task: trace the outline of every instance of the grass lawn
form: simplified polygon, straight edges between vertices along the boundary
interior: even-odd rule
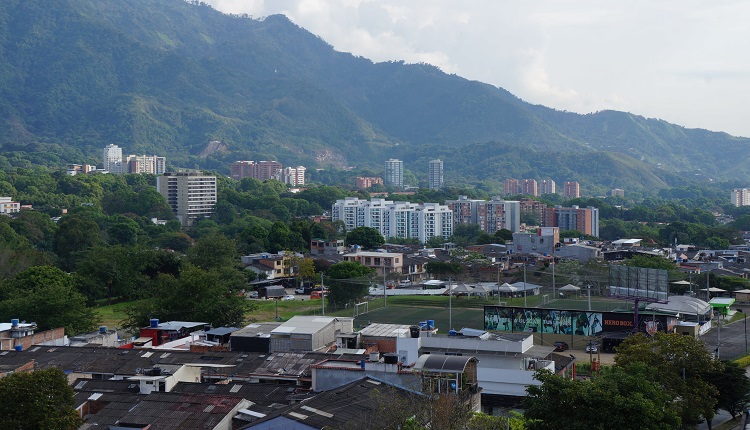
[[[96,307],[94,310],[99,316],[99,325],[103,325],[109,328],[121,327],[121,321],[126,318],[125,309],[131,305],[136,305],[139,301],[135,301],[131,302],[123,302],[115,304]]]

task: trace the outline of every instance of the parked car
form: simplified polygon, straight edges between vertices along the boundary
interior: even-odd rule
[[[251,291],[247,293],[249,299],[250,298],[255,299],[259,298],[259,296],[258,291]]]
[[[298,294],[306,294],[305,289],[305,287],[299,287],[295,289],[295,293]]]
[[[594,343],[589,343],[586,347],[586,352],[589,353],[598,353],[598,344]]]
[[[561,341],[556,341],[558,342],[554,342],[555,351],[560,352],[569,349],[569,345],[565,342]]]
[[[286,294],[282,299],[283,300],[295,300],[295,296],[290,294]]]

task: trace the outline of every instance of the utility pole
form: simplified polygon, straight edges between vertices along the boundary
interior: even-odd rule
[[[325,313],[325,293],[324,276],[325,275],[321,274],[321,288],[322,314],[324,317]]]
[[[384,307],[388,306],[387,305],[387,296],[386,292],[387,288],[386,279],[386,269],[387,268],[383,267],[383,271],[384,293]]]
[[[452,281],[450,277],[449,280],[449,329],[450,331],[452,328]]]
[[[527,293],[526,274],[526,261],[524,261],[523,270],[524,268],[523,275],[524,295],[524,307],[528,306],[527,305]]]

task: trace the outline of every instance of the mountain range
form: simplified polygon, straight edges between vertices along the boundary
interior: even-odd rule
[[[229,161],[277,159],[285,165],[303,164],[310,168],[367,168],[381,171],[385,158],[398,157],[419,177],[427,171],[427,161],[439,157],[445,161],[446,181],[456,183],[501,182],[505,177],[574,180],[595,189],[619,188],[649,190],[705,180],[750,180],[749,139],[698,129],[691,129],[629,113],[610,111],[581,115],[527,103],[501,88],[446,73],[431,65],[373,61],[334,50],[329,44],[278,14],[261,19],[223,14],[202,3],[179,0],[6,0],[0,3],[0,145],[3,154],[30,154],[32,159],[54,162],[97,162],[103,146],[116,143],[127,153],[166,155],[171,166],[212,168],[227,173]]]

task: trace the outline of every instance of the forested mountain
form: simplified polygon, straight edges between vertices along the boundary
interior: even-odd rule
[[[448,180],[473,182],[523,176],[577,181],[599,187],[660,188],[694,179],[696,175],[741,179],[750,177],[747,150],[750,140],[702,130],[693,130],[627,113],[610,111],[580,115],[528,104],[502,89],[441,72],[433,66],[395,62],[378,63],[333,50],[330,45],[279,15],[260,20],[223,14],[205,5],[176,0],[7,0],[0,3],[0,143],[4,155],[0,167],[15,164],[20,152],[39,162],[96,162],[102,146],[115,142],[127,152],[165,154],[172,165],[190,167],[196,164],[226,172],[228,162],[238,159],[278,159],[286,165],[302,163],[310,167],[360,166],[380,169],[384,159],[394,156],[404,158],[408,168],[418,172],[427,168],[426,159],[443,156]]]

